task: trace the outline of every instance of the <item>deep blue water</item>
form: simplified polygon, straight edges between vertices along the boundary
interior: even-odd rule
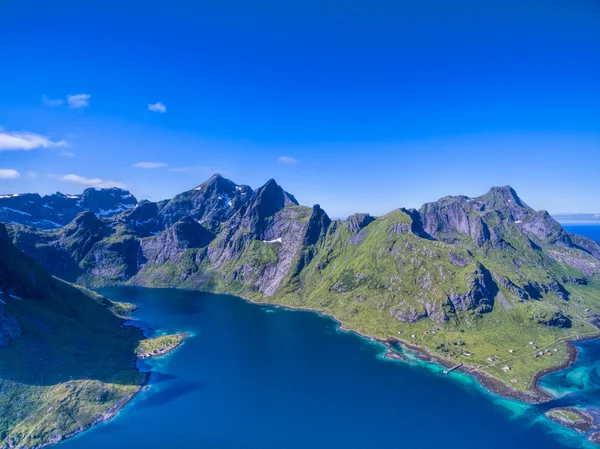
[[[600,225],[590,224],[564,224],[563,228],[573,233],[582,235],[600,242]]]
[[[501,399],[487,392],[468,376],[460,373],[442,374],[439,367],[433,364],[394,362],[381,359],[383,347],[350,333],[338,331],[335,321],[315,313],[251,304],[237,297],[174,290],[121,287],[101,290],[109,298],[138,304],[136,324],[166,333],[188,331],[194,334],[178,350],[166,356],[143,364],[142,368],[152,371],[149,390],[142,393],[114,419],[60,445],[61,449],[154,448],[261,449],[351,448],[488,449],[577,448],[585,446],[584,438],[541,417],[539,408]],[[566,403],[600,403],[599,344],[595,342],[581,343],[582,355],[574,368],[543,379]]]

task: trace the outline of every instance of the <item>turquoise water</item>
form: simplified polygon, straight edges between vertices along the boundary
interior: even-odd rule
[[[390,361],[382,358],[383,346],[339,329],[334,321],[314,313],[253,304],[232,296],[174,290],[121,287],[101,290],[110,299],[132,302],[139,306],[134,324],[166,333],[187,331],[193,334],[178,350],[164,357],[142,363],[141,368],[152,372],[148,391],[143,392],[114,419],[60,445],[60,449],[157,448],[259,449],[354,448],[484,449],[579,448],[588,446],[584,438],[540,416],[548,406],[529,406],[497,397],[487,392],[473,379],[461,373],[442,374],[439,365]],[[581,343],[581,358],[571,369],[543,378],[544,385],[560,396],[553,405],[583,405],[589,408],[600,402],[599,375],[600,346],[597,341]]]

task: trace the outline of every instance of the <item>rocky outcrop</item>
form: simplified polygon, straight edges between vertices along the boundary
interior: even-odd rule
[[[544,284],[539,282],[529,282],[523,287],[526,292],[534,299],[541,299],[544,294],[551,292],[555,294],[559,297],[564,300],[569,300],[570,295],[569,291],[564,288],[564,286],[555,280],[550,281],[552,282]]]
[[[519,298],[524,300],[529,299],[529,296],[525,290],[519,287],[511,281],[508,277],[504,276],[499,276],[494,273],[493,277],[496,282],[505,289],[512,293]]]
[[[472,262],[472,258],[469,255],[457,252],[449,252],[448,255],[448,259],[452,265],[456,266],[457,267],[464,267],[468,265]]]
[[[143,264],[153,265],[157,265],[172,261],[184,251],[187,249],[193,249],[206,247],[214,238],[214,234],[209,231],[191,218],[187,217],[176,223],[172,227],[158,235],[141,241],[141,247],[142,255],[144,260]]]
[[[448,300],[455,311],[463,311],[474,310],[479,313],[485,313],[493,311],[494,299],[497,293],[498,289],[489,272],[486,268],[479,264],[477,268],[467,276],[467,291],[461,294],[454,292],[448,294]]]
[[[552,314],[538,314],[536,317],[536,323],[551,327],[568,328],[572,327],[572,321],[571,317],[567,316],[561,311],[558,311]]]
[[[375,218],[368,214],[362,213],[358,213],[352,215],[348,217],[344,223],[344,227],[347,231],[351,233],[356,234],[369,224],[375,220]]]

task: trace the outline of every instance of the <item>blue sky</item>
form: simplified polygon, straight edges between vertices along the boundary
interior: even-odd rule
[[[87,186],[124,185],[141,198],[162,199],[196,186],[216,171],[255,188],[273,177],[304,204],[320,203],[335,218],[359,211],[381,214],[400,206],[415,207],[448,194],[481,195],[493,185],[512,185],[530,206],[555,212],[600,212],[600,2],[596,0],[408,1],[401,0],[204,2],[180,1],[0,1],[0,192],[78,192]],[[141,162],[154,163],[155,168],[135,167]]]

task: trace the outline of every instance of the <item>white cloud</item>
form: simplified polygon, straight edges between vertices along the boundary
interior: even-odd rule
[[[154,112],[165,113],[167,110],[166,106],[162,103],[160,102],[156,102],[158,103],[150,104],[148,106],[148,110]]]
[[[36,178],[37,176],[37,172],[33,171],[28,171],[27,174],[28,177],[32,178]]]
[[[80,108],[89,107],[90,104],[89,101],[92,95],[88,94],[77,94],[75,95],[67,95],[67,101],[70,107],[73,108]]]
[[[19,177],[20,173],[17,171],[13,169],[0,169],[0,179],[14,179]]]
[[[290,156],[279,156],[277,160],[278,160],[279,163],[286,165],[294,165],[298,164],[299,161],[296,159]]]
[[[48,106],[53,107],[59,106],[63,104],[63,100],[61,99],[52,99],[48,98],[45,94],[44,96],[43,94],[42,99],[43,104],[44,104]]]
[[[141,162],[134,164],[133,167],[147,169],[153,169],[167,167],[168,164],[159,162]]]
[[[106,181],[99,178],[87,178],[79,175],[73,174],[61,175],[63,176],[48,175],[52,177],[56,177],[61,180],[75,183],[90,187],[95,187],[104,188],[113,187],[126,188],[125,184],[115,181]]]
[[[51,141],[48,137],[28,132],[3,132],[0,128],[0,151],[15,150],[19,150],[28,151],[36,148],[61,147],[65,147],[69,145],[66,141]]]
[[[67,151],[61,151],[59,154],[64,157],[72,158],[76,156],[77,155],[73,152]]]

